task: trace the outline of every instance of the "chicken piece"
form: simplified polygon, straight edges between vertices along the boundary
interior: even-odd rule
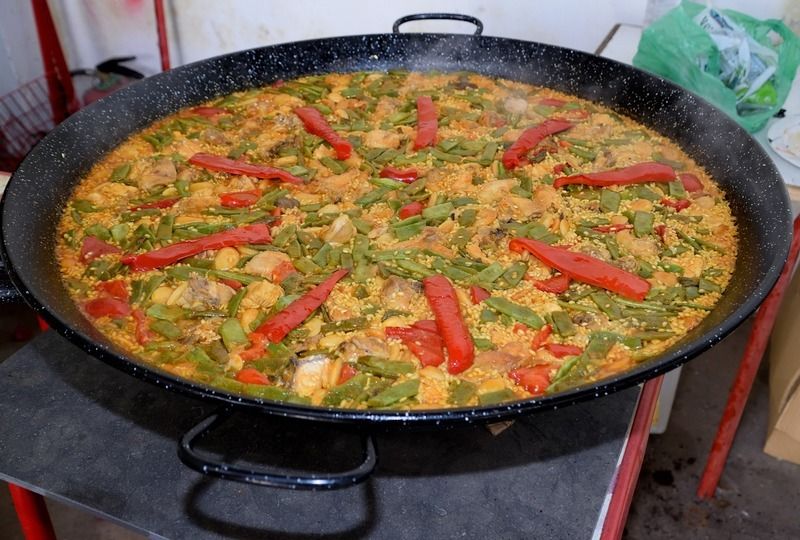
[[[389,349],[385,340],[377,337],[367,337],[359,336],[343,343],[338,347],[344,361],[356,361],[358,357],[368,355],[385,357],[389,357]]]
[[[527,344],[519,342],[511,342],[496,350],[483,351],[475,356],[475,367],[483,367],[496,370],[507,371],[518,365],[530,356],[530,350]]]
[[[272,307],[283,294],[284,292],[282,288],[267,281],[258,281],[247,286],[245,295],[242,299],[241,306],[243,309],[258,308],[267,308]]]
[[[648,259],[655,257],[658,253],[658,248],[653,240],[645,238],[637,238],[628,230],[624,230],[616,233],[615,237],[619,245],[625,250],[636,257]]]
[[[170,158],[162,158],[155,162],[150,167],[146,168],[137,181],[139,187],[147,192],[157,186],[172,184],[177,179],[177,171],[173,162]]]
[[[527,221],[531,219],[541,217],[547,207],[534,200],[515,196],[508,196],[501,199],[498,203],[498,208],[501,220],[505,220],[511,218],[523,221]]]
[[[329,379],[326,375],[332,364],[331,359],[324,355],[313,355],[295,361],[295,372],[292,381],[292,388],[298,395],[306,397],[311,396],[320,389],[324,388]]]
[[[351,169],[339,175],[334,175],[324,178],[317,179],[314,183],[316,188],[321,192],[327,194],[332,200],[340,200],[345,192],[351,191],[354,186],[358,185],[360,179],[366,179],[366,173],[357,169]]]
[[[175,207],[178,214],[193,213],[197,213],[202,212],[213,206],[219,205],[219,197],[214,195],[206,194],[192,194],[192,196],[183,198],[179,200]],[[202,219],[199,220],[195,219],[191,221],[202,221]]]
[[[539,185],[534,191],[533,200],[544,208],[547,209],[557,207],[562,199],[560,193],[554,187],[547,185]]]
[[[396,276],[389,276],[384,283],[381,290],[381,301],[384,307],[391,309],[405,311],[409,310],[415,297],[419,296],[419,292],[406,279]]]
[[[506,111],[512,114],[517,114],[521,115],[526,113],[528,107],[528,103],[526,99],[518,97],[510,96],[504,100],[503,105]]]
[[[120,183],[108,182],[101,184],[85,197],[90,202],[98,206],[103,207],[115,201],[126,200],[136,195],[137,191],[135,187]]]
[[[654,271],[652,278],[648,280],[651,284],[657,287],[662,286],[672,287],[678,284],[678,280],[676,275],[672,273],[668,272],[660,271]]]
[[[349,242],[355,235],[357,231],[350,218],[346,214],[342,214],[333,221],[324,235],[324,240],[327,242],[337,244],[343,244]]]
[[[482,185],[480,190],[477,195],[478,199],[483,203],[487,204],[491,204],[507,197],[514,186],[518,185],[518,181],[515,179],[504,179],[488,182]]]
[[[285,253],[274,251],[264,251],[259,253],[252,258],[245,264],[244,269],[246,273],[259,275],[268,279],[273,280],[273,276],[276,269],[283,264],[292,264],[291,258]]]
[[[205,278],[193,276],[187,282],[182,284],[175,289],[167,301],[167,305],[175,305],[194,310],[217,309],[225,307],[235,292],[232,288],[222,283],[211,281]]]
[[[377,148],[390,148],[395,149],[399,148],[401,141],[399,133],[378,129],[367,132],[364,139],[364,145],[368,147]]]

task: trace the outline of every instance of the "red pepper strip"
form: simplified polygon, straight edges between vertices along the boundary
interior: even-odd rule
[[[238,281],[232,279],[226,278],[219,278],[220,282],[235,290],[238,290],[242,288],[242,283]]]
[[[481,287],[476,285],[472,285],[469,289],[470,298],[473,304],[478,304],[491,296],[491,295],[488,291]]]
[[[96,283],[96,290],[106,293],[113,298],[125,301],[128,301],[130,296],[125,283],[122,279],[117,280]]]
[[[399,209],[398,214],[399,219],[405,219],[409,217],[421,214],[424,208],[424,206],[420,201],[416,201],[405,205]]]
[[[562,174],[566,166],[567,165],[563,163],[559,163],[555,165],[554,166],[552,170],[554,175],[555,174]]]
[[[269,227],[265,224],[254,224],[215,233],[202,237],[174,243],[168,246],[137,255],[127,255],[121,258],[121,262],[129,266],[134,271],[152,270],[166,266],[208,250],[216,250],[226,247],[248,244],[263,244],[272,242]]]
[[[412,327],[434,333],[438,335],[438,328],[436,322],[433,320],[421,320],[412,324]]]
[[[154,338],[154,334],[149,329],[147,325],[147,319],[144,313],[141,309],[133,309],[131,313],[135,322],[135,338],[139,344],[143,345],[149,342]]]
[[[107,243],[92,236],[86,236],[83,240],[79,256],[80,261],[84,263],[88,263],[97,258],[104,255],[120,253],[122,251],[117,247]]]
[[[266,338],[261,334],[253,332],[248,335],[251,345],[249,348],[244,350],[239,353],[241,359],[246,362],[255,360],[261,358],[265,353],[265,342]]]
[[[568,290],[570,282],[570,277],[563,273],[548,279],[535,282],[534,285],[539,290],[555,294],[562,294]]]
[[[509,249],[516,252],[528,251],[547,265],[558,270],[562,273],[577,281],[603,288],[629,299],[640,301],[644,300],[650,288],[650,284],[645,279],[607,263],[601,260],[583,253],[569,251],[565,249],[551,246],[543,242],[522,238],[515,238],[509,242]]]
[[[438,128],[438,121],[436,108],[430,96],[419,96],[417,99],[417,133],[413,148],[416,150],[429,146],[435,146]]]
[[[307,132],[319,136],[329,143],[335,149],[338,160],[344,160],[349,158],[352,152],[352,146],[350,142],[339,135],[328,123],[320,112],[315,108],[309,107],[294,108],[294,113],[301,119]]]
[[[546,343],[550,336],[552,332],[552,325],[547,324],[541,328],[534,337],[531,342],[531,349],[536,350],[542,347]]]
[[[356,369],[352,365],[348,364],[344,364],[341,369],[339,377],[336,384],[340,385],[347,381],[357,374]]]
[[[634,225],[630,224],[614,224],[610,225],[604,225],[592,227],[592,230],[602,233],[618,232],[623,230],[632,229]]]
[[[583,352],[582,348],[577,346],[566,344],[551,343],[547,343],[543,345],[550,353],[558,358],[562,358],[566,356],[575,356],[579,355]]]
[[[508,373],[508,376],[518,385],[523,387],[534,396],[543,395],[550,384],[550,366],[542,364],[537,366],[516,368]]]
[[[87,314],[94,318],[106,316],[114,318],[118,318],[126,316],[131,313],[131,307],[126,301],[108,297],[100,297],[89,301],[84,304],[84,309]]]
[[[245,175],[257,178],[272,180],[278,180],[287,183],[296,184],[300,185],[304,183],[303,179],[295,176],[284,170],[277,168],[254,164],[221,156],[205,153],[198,153],[189,158],[189,163],[208,170],[238,175]]]
[[[434,314],[438,330],[443,339],[448,355],[448,373],[456,374],[468,369],[474,362],[474,343],[462,315],[456,292],[449,280],[440,274],[423,278],[424,293]]]
[[[206,107],[202,106],[190,109],[190,112],[197,115],[205,117],[213,117],[222,114],[226,114],[230,112],[225,109],[216,107]]]
[[[662,205],[670,207],[676,210],[677,213],[691,206],[691,201],[684,199],[674,201],[669,199],[664,198],[660,201]]]
[[[580,174],[556,179],[553,184],[553,188],[559,188],[569,184],[579,184],[597,187],[605,187],[617,185],[624,185],[657,182],[667,183],[675,180],[676,176],[675,171],[667,165],[655,162],[646,162],[627,167],[593,173]]]
[[[296,272],[296,269],[290,261],[283,261],[274,268],[272,272],[272,283],[280,283],[287,277],[291,274]]]
[[[244,191],[224,193],[220,195],[221,206],[229,208],[238,208],[249,207],[255,204],[259,199],[261,195],[261,190],[255,189]]]
[[[235,379],[240,382],[247,384],[266,385],[271,385],[270,381],[268,377],[256,369],[247,367],[242,369],[235,374]]]
[[[254,332],[265,335],[271,343],[277,343],[283,340],[289,332],[304,322],[310,314],[322,305],[331,293],[337,283],[350,272],[346,269],[341,269],[334,272],[324,281],[306,293],[300,298],[294,301],[285,308],[272,316]]]
[[[660,224],[656,226],[655,225],[654,230],[659,237],[660,237],[663,243],[665,241],[666,227],[666,225],[664,224]]]
[[[148,209],[157,208],[161,209],[165,208],[169,208],[175,205],[181,198],[166,198],[155,201],[135,206],[129,208],[130,211],[134,211],[144,209]]]
[[[385,333],[386,337],[399,339],[420,361],[423,366],[440,366],[445,360],[443,342],[437,331],[411,326],[413,327],[385,327]]]
[[[407,183],[412,183],[418,179],[419,175],[418,171],[414,169],[400,169],[387,166],[382,169],[378,175],[382,178],[389,178],[401,181]]]
[[[688,173],[683,173],[678,175],[678,177],[681,181],[683,185],[685,190],[689,192],[700,192],[704,190],[703,185],[698,178],[694,174]]]
[[[522,164],[523,157],[540,142],[548,136],[570,129],[574,124],[561,120],[554,120],[548,119],[538,125],[526,129],[520,136],[504,153],[502,159],[504,167],[508,170],[514,169]]]
[[[561,107],[565,105],[566,101],[560,99],[554,98],[545,98],[538,101],[539,106],[540,105],[554,107]]]

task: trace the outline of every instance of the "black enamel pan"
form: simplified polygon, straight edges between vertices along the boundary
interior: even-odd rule
[[[27,157],[14,174],[2,200],[2,253],[14,283],[26,301],[66,338],[111,365],[170,390],[214,400],[229,409],[252,409],[292,418],[337,422],[361,428],[448,424],[496,420],[595,398],[642,382],[684,363],[723,339],[757,308],[774,284],[786,259],[791,235],[791,212],[786,188],[769,157],[747,133],[724,114],[696,96],[662,79],[610,60],[564,48],[516,40],[475,35],[427,34],[380,34],[305,41],[244,51],[187,65],[133,84],[73,115],[47,136]],[[326,409],[245,398],[183,380],[129,356],[98,333],[71,302],[60,280],[53,250],[56,223],[73,188],[92,165],[131,134],[166,115],[217,96],[307,74],[388,69],[470,71],[542,85],[598,102],[635,119],[672,139],[712,175],[725,191],[738,224],[740,251],[732,281],[718,305],[701,324],[670,350],[626,372],[549,396],[498,405],[432,411],[382,412]],[[341,476],[305,478],[243,475],[207,463],[191,449],[192,438],[216,422],[213,417],[185,437],[182,457],[193,466],[220,475],[275,485],[310,487],[336,487],[361,479],[374,464],[374,453],[368,444],[365,465]]]

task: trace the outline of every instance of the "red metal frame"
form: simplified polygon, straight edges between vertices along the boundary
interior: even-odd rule
[[[56,540],[56,536],[48,513],[44,499],[41,495],[35,493],[14,484],[8,484],[8,486],[23,534],[26,540]]]
[[[697,496],[704,499],[713,498],[741,419],[742,414],[762,359],[784,295],[789,284],[800,252],[800,215],[793,222],[793,237],[787,261],[775,286],[758,311],[735,379],[730,391],[729,396],[698,487]]]
[[[611,498],[600,536],[601,540],[616,540],[622,537],[631,503],[637,483],[644,457],[660,390],[663,380],[663,375],[645,382],[636,410],[628,439],[616,477],[613,481],[612,493]]]

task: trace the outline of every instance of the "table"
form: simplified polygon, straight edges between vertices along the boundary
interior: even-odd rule
[[[640,393],[638,386],[605,398],[523,418],[496,436],[483,426],[466,426],[443,431],[391,432],[376,435],[379,463],[377,472],[362,485],[333,492],[301,492],[258,487],[207,478],[179,463],[175,442],[181,434],[214,409],[214,405],[141,382],[90,357],[52,331],[42,334],[0,365],[0,478],[72,505],[151,536],[171,538],[292,538],[305,533],[334,538],[368,537],[397,539],[470,537],[599,538],[606,520],[616,473],[629,444],[628,435]],[[327,426],[292,423],[243,412],[217,439],[225,446],[228,457],[261,455],[280,463],[298,459],[301,466],[341,468],[358,443]]]

